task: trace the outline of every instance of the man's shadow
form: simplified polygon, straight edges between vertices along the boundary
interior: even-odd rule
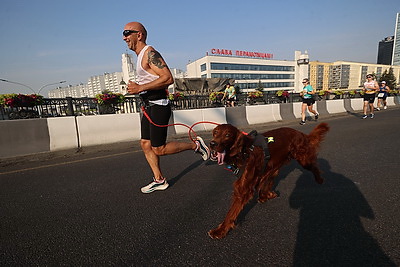
[[[374,219],[373,211],[364,197],[353,181],[338,173],[331,172],[329,162],[323,159],[319,159],[319,166],[323,172],[322,176],[325,180],[323,185],[316,184],[310,172],[305,172],[300,176],[290,197],[290,206],[295,209],[299,209],[300,214],[297,238],[293,262],[293,266],[396,266],[392,260],[384,253],[375,239],[364,229],[360,217]]]
[[[199,159],[187,167],[176,176],[168,180],[168,182],[171,187],[176,183],[184,176],[191,171],[195,169],[201,165],[202,165],[204,161],[201,159]]]

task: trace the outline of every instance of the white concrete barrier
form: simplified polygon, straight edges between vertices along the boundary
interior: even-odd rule
[[[221,108],[200,109],[186,110],[181,110],[173,111],[173,119],[174,123],[179,123],[184,124],[190,127],[191,126],[196,123],[201,122],[209,121],[221,124],[227,123],[226,119],[226,115],[225,108],[221,107]],[[195,125],[193,129],[195,131],[206,131],[211,130],[217,125],[206,123],[200,123]],[[189,128],[179,125],[174,126],[174,127],[177,134],[187,133]]]
[[[140,115],[137,113],[132,113],[128,114],[116,114],[96,116],[77,116],[78,130],[81,146],[87,146],[120,142],[138,140],[140,139]]]
[[[293,112],[295,117],[297,118],[301,118],[301,114],[302,102],[297,102],[293,103]],[[312,116],[308,113],[308,109],[306,112],[306,116]]]
[[[297,118],[301,118],[301,116],[302,102],[297,102],[293,103],[293,112],[295,117]],[[315,115],[314,114],[309,112],[307,106],[306,113],[306,117],[310,117]],[[316,101],[313,106],[314,110],[316,110],[318,113],[318,101]],[[327,100],[326,102],[328,102]]]
[[[57,118],[49,118],[47,119],[49,135],[50,139],[50,151],[54,151],[66,149],[72,149],[78,147],[78,138],[77,134],[75,121],[75,117],[61,117]]]
[[[326,102],[327,110],[329,114],[339,113],[346,112],[346,110],[344,106],[344,103],[343,99],[336,99],[334,100],[330,100]]]
[[[363,110],[363,99],[361,98],[354,98],[356,99],[351,99],[351,105],[352,109],[356,111],[359,110]]]
[[[203,116],[202,111],[201,109],[193,109],[191,110],[177,110],[173,111],[173,123],[179,123],[184,124],[190,127],[191,126],[195,123],[203,120]],[[176,134],[188,133],[188,129],[189,128],[179,125],[174,126]],[[197,130],[203,131],[204,129],[204,124],[200,124],[194,127],[195,132]]]
[[[226,116],[226,111],[224,107],[223,107],[218,108],[202,109],[202,121],[206,122],[208,121],[220,124],[225,124],[227,123]],[[214,124],[206,123],[202,123],[204,130],[209,131],[215,128],[217,126]]]
[[[246,106],[246,118],[249,124],[259,124],[263,123],[279,121],[283,119],[282,118],[280,114],[280,105],[278,104],[271,104],[269,105],[260,105]]]
[[[387,97],[386,102],[387,100],[387,106],[392,106],[397,105],[395,103],[394,96],[390,96],[392,97]]]
[[[140,140],[140,113],[130,113],[128,114],[115,114],[95,116],[64,117],[0,122],[0,128],[5,129],[0,140],[1,148],[0,157],[6,157],[66,149],[128,141]],[[250,125],[282,120],[283,114],[288,115],[292,113],[291,107],[293,107],[293,114],[295,118],[301,118],[301,102],[297,102],[285,108],[291,108],[285,111],[281,104],[260,105],[248,106],[242,109],[247,114],[238,114],[247,120]],[[227,123],[226,108],[218,108],[183,110],[173,111],[173,123],[184,123],[189,127],[198,122],[209,121],[220,124]],[[320,104],[322,109],[325,105],[328,114],[346,112],[343,99],[326,100]],[[363,110],[363,98],[350,99],[351,108],[355,111]],[[194,127],[194,131],[209,131],[215,128],[215,124],[201,123]],[[188,127],[174,126],[175,132],[179,134],[188,133]],[[395,106],[398,96],[387,97],[388,106]],[[28,128],[32,130],[26,135],[23,130]],[[306,116],[314,116],[307,111]],[[318,101],[314,106],[318,110]],[[30,145],[27,147],[27,137]]]

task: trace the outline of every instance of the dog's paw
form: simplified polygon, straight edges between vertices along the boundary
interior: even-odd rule
[[[259,203],[263,203],[268,200],[273,199],[279,196],[278,195],[276,192],[272,191],[271,191],[259,196],[258,201]]]
[[[217,228],[210,230],[208,233],[209,236],[213,239],[221,239],[225,237],[227,233],[227,231],[226,231],[221,228]]]

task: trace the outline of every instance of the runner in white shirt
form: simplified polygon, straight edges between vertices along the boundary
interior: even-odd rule
[[[153,122],[159,125],[167,125],[169,121],[172,111],[167,96],[167,87],[173,83],[173,77],[166,63],[160,54],[153,47],[146,45],[147,32],[144,26],[138,22],[131,22],[125,25],[123,33],[123,39],[126,43],[128,47],[138,55],[137,67],[138,83],[130,81],[127,89],[130,94],[139,94],[145,108],[145,111]],[[210,151],[200,136],[193,143],[175,142],[170,142],[166,143],[168,129],[165,127],[158,127],[150,123],[146,116],[142,116],[141,125],[141,146],[150,167],[153,173],[153,182],[141,189],[142,193],[149,193],[158,190],[163,190],[167,189],[169,185],[160,168],[160,156],[173,154],[188,150],[193,150],[201,154],[203,159],[206,160],[210,157]]]

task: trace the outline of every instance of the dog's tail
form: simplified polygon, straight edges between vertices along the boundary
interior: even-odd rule
[[[329,127],[327,123],[320,123],[320,124],[316,126],[308,136],[309,141],[312,146],[312,147],[316,148],[317,151],[318,149],[320,144],[323,140],[326,134],[329,130]]]

